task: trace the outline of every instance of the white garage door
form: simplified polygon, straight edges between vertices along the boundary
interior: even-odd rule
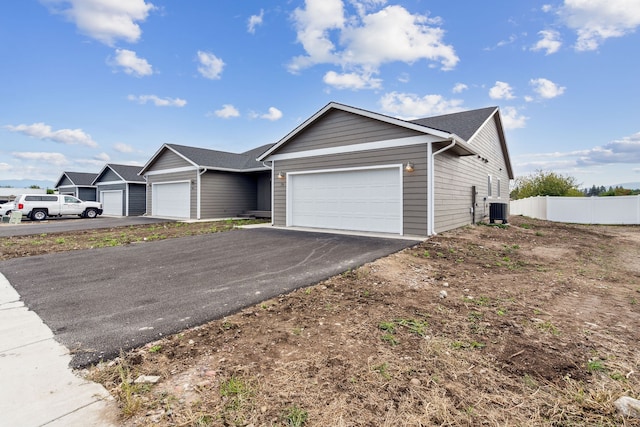
[[[122,189],[117,191],[100,191],[100,199],[103,205],[103,214],[106,215],[119,216],[123,216],[123,200]]]
[[[152,215],[163,217],[186,218],[190,218],[190,182],[179,182],[177,183],[163,183],[153,184],[152,191]]]
[[[289,182],[287,203],[289,207],[288,216],[288,225],[296,226],[361,231],[381,232],[402,234],[402,177],[400,167],[389,168],[297,174],[293,173],[289,175]]]

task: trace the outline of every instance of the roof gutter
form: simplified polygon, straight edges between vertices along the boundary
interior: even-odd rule
[[[451,143],[437,151],[433,153],[433,143],[427,144],[428,168],[428,186],[427,209],[427,232],[428,236],[436,235],[435,228],[435,197],[434,193],[435,189],[435,182],[434,184],[435,177],[434,168],[435,160],[435,156],[444,152],[452,148],[456,145],[458,138],[455,134],[450,139]]]

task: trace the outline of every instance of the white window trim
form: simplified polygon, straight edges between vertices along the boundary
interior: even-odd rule
[[[492,176],[493,175],[489,174],[487,180],[487,198],[493,198],[493,181]]]

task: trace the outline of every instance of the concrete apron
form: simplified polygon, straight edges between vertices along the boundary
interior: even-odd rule
[[[72,426],[116,426],[117,412],[114,401],[106,389],[100,385],[83,379],[73,373],[69,366],[71,357],[68,349],[55,341],[53,333],[42,321],[35,312],[30,311],[20,300],[20,296],[1,273],[0,276],[0,424],[8,426],[23,427],[49,426],[53,427]]]

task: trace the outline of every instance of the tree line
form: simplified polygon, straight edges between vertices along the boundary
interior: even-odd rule
[[[520,177],[516,178],[514,186],[510,194],[511,199],[514,200],[537,196],[554,196],[577,197],[610,196],[640,195],[640,189],[626,189],[620,186],[612,187],[596,186],[594,185],[590,188],[580,189],[577,181],[573,176],[559,174],[554,172],[539,170],[528,176]]]

